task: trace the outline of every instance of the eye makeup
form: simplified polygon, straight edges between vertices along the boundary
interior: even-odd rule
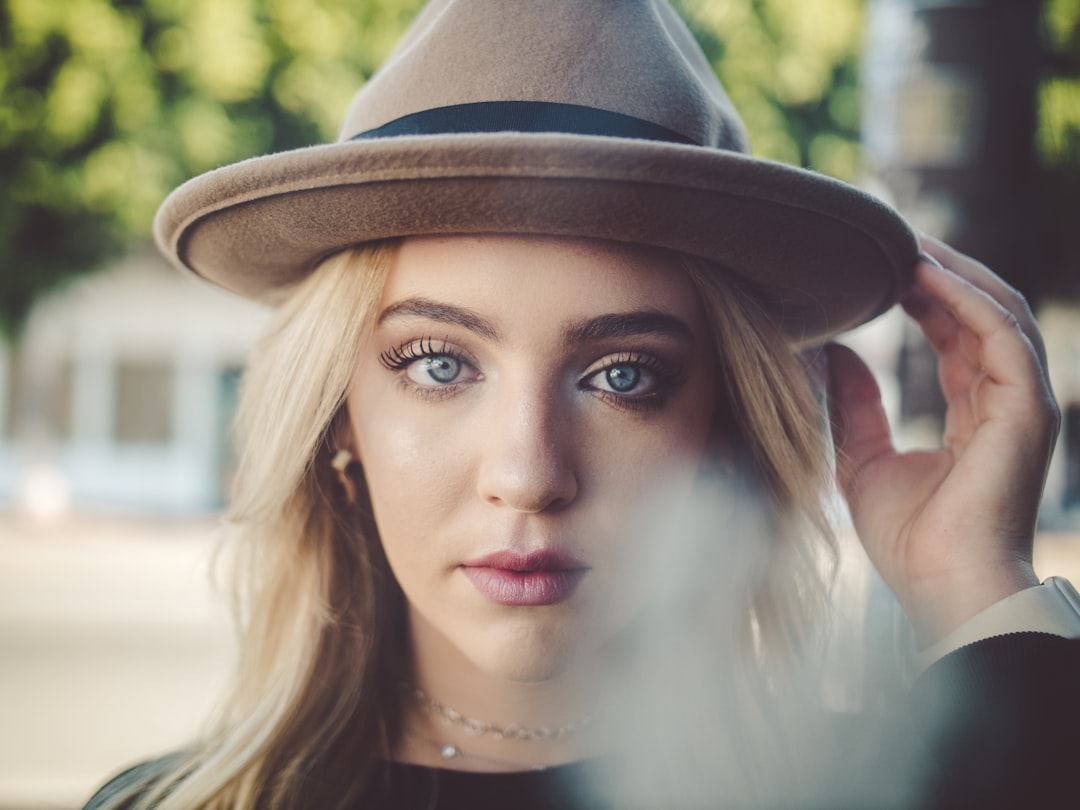
[[[399,370],[419,359],[442,355],[463,359],[458,352],[451,347],[447,338],[442,339],[438,346],[430,336],[405,341],[382,352],[379,356],[380,363],[389,370],[394,371]]]
[[[636,349],[610,352],[589,364],[577,379],[576,387],[578,391],[590,393],[605,403],[624,411],[654,411],[662,408],[671,394],[686,380],[686,366],[682,360],[670,357],[669,353]],[[481,381],[484,377],[474,359],[449,341],[449,337],[440,339],[425,336],[406,340],[391,346],[379,355],[380,365],[397,374],[402,388],[424,399],[433,400],[453,397],[461,386]]]
[[[623,410],[650,411],[662,409],[669,396],[685,381],[685,368],[682,363],[644,351],[626,351],[605,356],[587,370],[577,385],[580,390],[592,392],[605,402]]]

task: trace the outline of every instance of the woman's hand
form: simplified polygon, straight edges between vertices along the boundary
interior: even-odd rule
[[[924,237],[914,287],[901,302],[906,311],[920,326],[938,356],[939,380],[947,405],[941,449],[898,453],[894,448],[877,386],[869,370],[855,352],[838,345],[828,346],[830,395],[839,486],[848,502],[856,529],[871,559],[904,608],[924,645],[932,643],[989,605],[1038,582],[1031,564],[1034,530],[1044,482],[1060,419],[1049,384],[1044,344],[1024,298],[983,265],[937,241]]]

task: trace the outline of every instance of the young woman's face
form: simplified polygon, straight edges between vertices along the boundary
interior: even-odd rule
[[[526,236],[459,236],[406,239],[394,257],[370,345],[364,346],[348,399],[355,448],[365,471],[375,518],[390,565],[407,598],[413,645],[449,650],[485,672],[527,682],[555,677],[577,651],[595,649],[616,634],[648,585],[628,578],[629,544],[638,510],[661,483],[667,496],[690,489],[710,438],[718,389],[704,314],[695,289],[672,255],[598,241]]]

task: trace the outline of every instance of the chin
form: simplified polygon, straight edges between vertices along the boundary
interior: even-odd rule
[[[557,679],[568,671],[579,666],[591,646],[582,642],[580,622],[564,621],[555,626],[527,623],[473,636],[462,644],[461,649],[476,668],[504,680],[521,683],[537,683]]]

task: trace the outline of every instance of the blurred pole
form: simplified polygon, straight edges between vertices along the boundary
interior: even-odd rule
[[[1042,65],[1040,38],[1041,0],[868,0],[862,72],[863,145],[869,184],[896,205],[916,227],[942,238],[990,266],[1034,302],[1041,292],[1044,235],[1038,209],[1035,145],[1038,82]],[[937,387],[932,354],[916,340],[906,341],[900,360],[901,413],[905,420],[939,416],[943,409]]]

